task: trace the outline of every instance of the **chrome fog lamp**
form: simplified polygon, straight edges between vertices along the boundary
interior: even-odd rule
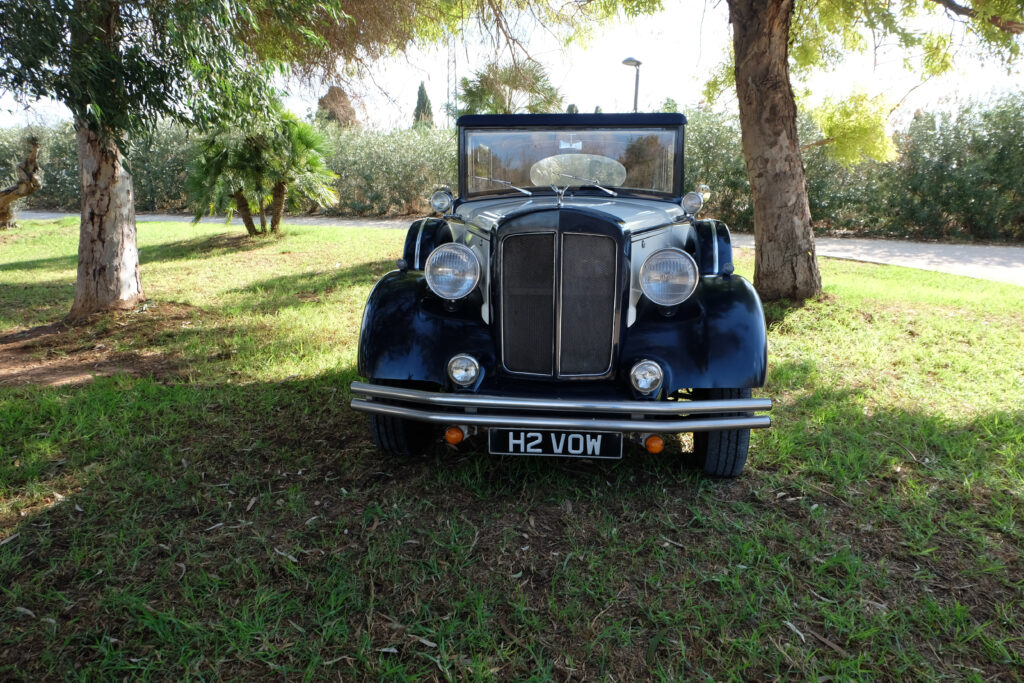
[[[647,258],[641,267],[639,280],[642,291],[655,304],[666,306],[674,306],[686,300],[693,294],[698,282],[698,268],[694,258],[681,249],[670,247],[656,251]]]
[[[430,201],[431,207],[435,212],[445,214],[453,205],[453,198],[449,190],[444,189],[435,191],[431,196]]]
[[[463,298],[475,289],[480,277],[480,264],[472,250],[464,244],[450,243],[441,246],[434,250],[427,259],[424,269],[427,284],[434,293],[447,300],[455,300]]]
[[[448,363],[447,370],[449,376],[454,383],[461,386],[468,386],[473,384],[479,375],[480,369],[479,363],[471,356],[467,354],[458,354],[450,359]]]
[[[692,215],[696,215],[702,207],[704,202],[702,195],[696,192],[689,192],[684,195],[681,201],[682,208],[688,213]]]
[[[639,392],[646,395],[653,393],[661,387],[663,376],[662,370],[656,362],[649,360],[641,360],[633,366],[630,372],[630,379],[633,387]]]

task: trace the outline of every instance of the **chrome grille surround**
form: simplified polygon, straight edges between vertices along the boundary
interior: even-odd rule
[[[523,221],[510,220],[512,231],[499,238],[497,250],[499,285],[498,302],[501,358],[504,371],[515,376],[575,379],[604,379],[613,376],[621,318],[622,242],[606,232],[619,227],[593,215],[578,215],[567,230],[564,210],[522,216]],[[537,290],[507,268],[521,262],[526,243],[516,241],[531,236],[535,245],[544,245],[533,257],[537,263],[551,263],[551,290],[547,305],[536,304],[531,312],[524,315],[524,299],[537,296]],[[586,231],[586,224],[597,221],[605,230]],[[524,364],[521,359],[532,354],[532,363]],[[543,235],[550,236],[546,244],[538,239]],[[545,277],[541,285],[546,288],[548,281]],[[598,340],[589,346],[586,340]],[[518,298],[515,289],[523,293]]]

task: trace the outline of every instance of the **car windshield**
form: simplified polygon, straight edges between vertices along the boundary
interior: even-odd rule
[[[546,130],[511,130],[491,129],[466,131],[464,155],[467,196],[515,192],[533,188],[597,186],[662,194],[673,194],[678,128],[649,128],[589,128]]]

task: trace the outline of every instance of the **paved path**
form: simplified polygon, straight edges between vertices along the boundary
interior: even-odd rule
[[[1024,247],[967,245],[850,238],[829,238],[821,237],[816,239],[817,253],[822,256],[867,262],[903,266],[1003,282],[1024,286]],[[287,218],[288,223],[307,225],[376,227],[406,229],[412,219],[380,219],[300,216]],[[192,217],[179,214],[138,214],[137,222],[170,221],[188,221]],[[23,219],[56,219],[78,215],[60,212],[23,211],[18,214]],[[753,235],[733,233],[733,242],[739,248],[753,248]],[[224,223],[224,218],[202,218],[203,223]]]

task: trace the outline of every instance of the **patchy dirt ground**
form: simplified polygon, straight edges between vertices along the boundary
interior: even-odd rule
[[[191,317],[189,305],[161,303],[157,312],[148,308],[105,315],[108,324],[101,326],[92,325],[70,326],[60,322],[31,328],[0,333],[0,386],[33,385],[56,386],[89,382],[95,377],[127,374],[134,377],[149,376],[163,377],[177,374],[181,362],[155,350],[121,350],[129,338],[135,346],[166,329],[178,328]]]

